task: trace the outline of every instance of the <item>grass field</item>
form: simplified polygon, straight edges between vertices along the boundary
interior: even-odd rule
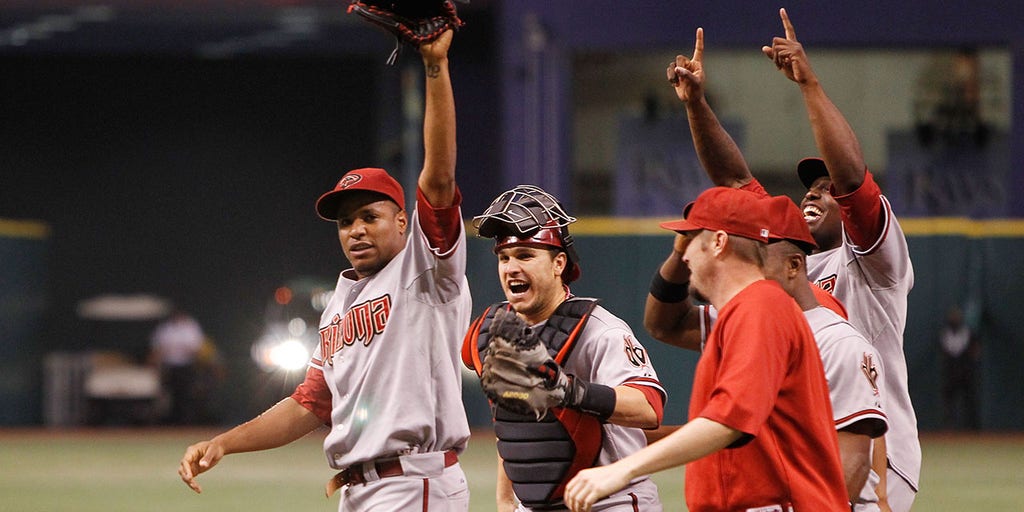
[[[323,484],[330,476],[316,434],[288,446],[265,452],[230,456],[212,471],[200,477],[205,492],[197,496],[181,483],[176,473],[177,462],[186,445],[215,433],[209,430],[115,429],[80,431],[0,429],[0,512],[124,512],[327,511],[337,510],[337,496],[330,500],[323,497]],[[924,475],[915,511],[930,512],[965,511],[1024,511],[1024,435],[995,435],[973,436],[932,435],[923,437]],[[471,485],[473,512],[493,510],[494,460],[493,438],[486,430],[475,435],[461,461]],[[682,498],[683,469],[676,469],[655,475],[667,511],[686,511]]]

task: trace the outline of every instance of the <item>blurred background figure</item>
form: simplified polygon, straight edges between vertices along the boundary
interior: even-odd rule
[[[965,322],[963,313],[959,307],[953,306],[947,313],[945,322],[940,331],[939,339],[942,352],[942,392],[945,427],[953,429],[965,428],[976,431],[980,428],[977,399],[976,368],[980,354],[980,342],[971,327]]]
[[[220,351],[212,338],[206,335],[200,348],[196,355],[195,374],[195,380],[192,387],[192,396],[196,410],[196,422],[202,424],[216,424],[222,420],[219,413],[220,407],[217,399],[220,395],[220,386],[226,378],[227,369]]]
[[[197,320],[183,310],[175,309],[167,319],[156,326],[151,338],[150,363],[159,366],[164,391],[168,394],[170,402],[167,415],[162,422],[172,424],[193,424],[199,419],[199,410],[196,398],[197,360],[205,341],[205,336],[201,327]]]
[[[989,137],[989,127],[983,116],[982,88],[988,80],[983,77],[978,52],[975,48],[965,47],[960,49],[948,59],[937,58],[919,80],[916,110],[918,138],[921,143],[926,146],[939,142],[949,145],[973,144],[983,148]]]

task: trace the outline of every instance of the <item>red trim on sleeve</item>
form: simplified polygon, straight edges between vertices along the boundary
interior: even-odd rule
[[[882,209],[881,190],[870,172],[866,170],[864,182],[855,191],[840,196],[832,195],[839,205],[844,229],[853,245],[859,248],[868,248],[874,246],[884,234],[886,224],[886,216]]]
[[[482,361],[480,356],[480,352],[477,346],[481,327],[489,312],[490,308],[489,306],[477,319],[472,322],[464,339],[461,351],[461,357],[464,365],[469,369],[476,371],[478,376],[482,373]]]
[[[663,422],[665,398],[664,395],[658,390],[650,386],[634,384],[628,382],[622,385],[641,391],[644,395],[647,401],[656,412],[658,426]]]
[[[331,425],[331,413],[332,401],[331,394],[321,370],[310,367],[307,371],[304,381],[297,386],[291,397],[304,407],[313,413],[326,425]]]
[[[436,208],[431,205],[421,189],[417,188],[417,210],[419,214],[419,222],[430,246],[437,254],[447,256],[458,241],[462,226],[462,221],[460,210],[462,198],[460,191],[457,186],[452,205],[448,207]]]
[[[750,182],[740,187],[738,189],[754,193],[762,197],[769,197],[769,194],[760,182],[754,177]]]

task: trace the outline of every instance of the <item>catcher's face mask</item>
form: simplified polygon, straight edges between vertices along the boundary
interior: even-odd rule
[[[580,275],[579,259],[574,247],[574,241],[568,230],[568,225],[578,219],[567,214],[555,198],[538,187],[530,185],[519,185],[497,197],[484,212],[473,219],[473,224],[476,228],[480,237],[495,238],[495,252],[503,248],[515,245],[521,245],[551,247],[559,249],[566,253],[569,263],[562,275],[564,283],[569,283],[576,280]]]

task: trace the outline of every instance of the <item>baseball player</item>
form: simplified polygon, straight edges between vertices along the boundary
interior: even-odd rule
[[[788,78],[799,85],[822,159],[803,159],[798,165],[798,174],[808,190],[800,205],[819,250],[807,258],[808,278],[838,298],[848,309],[850,322],[876,349],[884,366],[881,391],[888,420],[888,432],[875,442],[873,468],[882,480],[876,490],[880,504],[896,512],[908,512],[917,493],[921,459],[916,417],[909,395],[903,340],[908,294],[913,285],[913,271],[906,240],[888,202],[865,165],[858,140],[838,108],[830,101],[812,68],[785,10],[780,10],[786,36],[776,38],[762,50]],[[678,56],[668,75],[681,100],[685,101],[696,150],[714,185],[742,188],[758,194],[768,195],[759,182],[752,176],[734,142],[723,129],[703,97],[703,35],[700,29],[693,59]]]
[[[768,204],[771,228],[765,261],[765,277],[779,282],[787,293],[794,298],[804,312],[818,347],[828,385],[848,496],[856,511],[879,511],[875,489],[880,477],[871,468],[871,440],[884,434],[887,428],[880,392],[881,365],[877,352],[843,317],[841,305],[825,291],[807,281],[805,256],[816,247],[802,214],[795,204],[787,197],[771,197]],[[687,285],[672,284],[659,275],[666,268],[675,269],[674,263],[666,261],[653,280],[647,304],[659,304],[659,308],[649,307],[645,310],[645,323],[661,327],[656,338],[684,348],[700,349],[718,313],[713,306],[692,306],[683,290]],[[666,426],[647,438],[652,442],[676,430],[679,426]],[[675,320],[688,316],[704,319],[699,327]],[[690,272],[686,270],[672,273],[688,281]],[[678,235],[682,240],[678,253],[684,253],[688,238]],[[688,339],[701,340],[698,346],[677,343]],[[817,296],[830,297],[830,306],[821,305]],[[684,267],[680,257],[671,256]]]
[[[799,307],[777,282],[764,279],[764,255],[770,234],[768,201],[734,188],[714,187],[702,193],[688,208],[685,219],[661,224],[690,238],[682,258],[691,270],[691,287],[695,294],[715,306],[719,313],[697,366],[689,409],[689,422],[660,441],[613,464],[580,472],[567,486],[565,500],[572,511],[588,511],[598,498],[616,490],[635,476],[686,464],[686,499],[689,510],[696,512],[746,510],[781,511],[804,510],[829,511],[849,510],[827,386],[812,333]]]
[[[455,111],[446,55],[452,38],[450,30],[436,41],[419,47],[426,73],[424,129],[425,161],[419,177],[415,208],[407,215],[403,188],[381,168],[356,169],[345,174],[334,189],[319,197],[316,206],[319,216],[336,222],[342,250],[352,267],[340,273],[336,289],[320,321],[320,341],[310,361],[305,381],[296,388],[295,392],[258,417],[212,439],[189,446],[180,464],[179,475],[193,490],[201,492],[196,476],[214,467],[226,454],[266,449],[289,443],[326,424],[331,428],[323,444],[329,466],[341,471],[327,483],[328,495],[342,488],[339,510],[394,510],[467,511],[470,493],[458,459],[470,435],[461,397],[459,344],[471,316],[471,301],[466,277],[466,249],[460,209],[461,197],[455,183]]]
[[[499,457],[497,504],[498,511],[566,510],[560,499],[565,484],[579,469],[609,464],[646,446],[643,429],[660,425],[666,396],[646,351],[625,322],[597,304],[597,299],[574,297],[567,286],[580,276],[580,265],[567,225],[576,220],[565,213],[556,199],[537,187],[521,185],[499,195],[484,213],[474,218],[480,236],[494,239],[498,265],[498,276],[507,301],[490,306],[471,326],[463,346],[463,363],[480,373],[497,311],[512,311],[528,324],[545,344],[560,372],[567,374],[582,396],[578,403],[554,408],[541,418],[519,414],[497,402],[493,410]],[[656,485],[646,475],[637,475],[595,506],[595,510],[628,512],[662,510]]]

